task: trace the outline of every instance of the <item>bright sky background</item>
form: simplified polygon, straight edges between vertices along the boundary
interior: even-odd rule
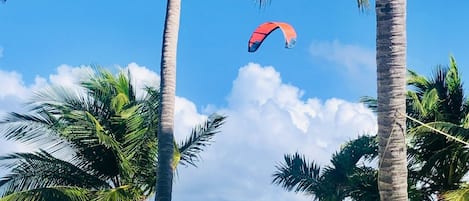
[[[283,160],[283,154],[300,151],[310,158],[324,165],[343,142],[360,134],[376,132],[376,116],[356,101],[363,95],[376,96],[375,57],[375,11],[358,12],[355,0],[329,1],[292,0],[288,1],[274,0],[267,7],[259,9],[253,0],[195,1],[183,0],[178,51],[176,121],[176,138],[182,140],[193,126],[212,112],[219,112],[230,116],[215,143],[204,152],[198,168],[180,167],[174,186],[174,200],[219,201],[310,200],[310,197],[289,192],[271,184],[271,176],[277,163]],[[140,84],[157,84],[160,65],[162,31],[166,4],[164,0],[114,1],[94,1],[90,0],[72,1],[47,0],[35,1],[10,0],[0,8],[0,112],[21,111],[21,103],[34,91],[48,84],[75,84],[89,66],[102,66],[115,71],[119,68],[130,68],[135,77],[143,80]],[[469,66],[467,55],[469,51],[469,30],[466,25],[468,1],[459,0],[448,3],[440,1],[408,1],[408,67],[427,76],[437,64],[447,65],[450,53],[455,56],[463,76],[467,82],[465,66]],[[283,21],[294,25],[298,35],[296,48],[285,50],[281,32],[273,32],[256,53],[247,53],[247,42],[252,31],[264,21]],[[31,149],[1,141],[0,154]]]

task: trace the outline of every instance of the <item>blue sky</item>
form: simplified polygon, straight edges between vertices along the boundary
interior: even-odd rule
[[[376,96],[376,82],[374,56],[375,36],[375,24],[374,9],[359,13],[355,0],[339,1],[314,1],[302,0],[288,1],[272,0],[271,4],[261,9],[251,0],[183,1],[178,50],[176,132],[177,137],[183,137],[194,124],[201,121],[211,112],[221,112],[231,116],[216,143],[202,155],[204,159],[198,168],[180,168],[175,186],[175,197],[179,200],[263,200],[270,199],[307,200],[308,197],[285,192],[269,183],[275,163],[282,160],[282,154],[297,151],[305,152],[313,160],[326,164],[330,155],[342,142],[364,132],[373,132],[376,128],[375,116],[356,101],[363,95]],[[116,71],[118,67],[133,69],[136,77],[157,85],[161,51],[162,30],[164,21],[165,0],[116,1],[60,1],[56,0],[26,1],[10,0],[0,8],[0,112],[21,110],[20,102],[24,101],[31,92],[47,84],[74,83],[89,65],[99,65]],[[455,56],[465,80],[469,78],[464,67],[469,65],[466,55],[469,50],[466,23],[468,2],[460,0],[447,3],[439,1],[408,1],[408,67],[428,76],[436,64],[447,64],[450,53]],[[256,53],[247,53],[247,42],[252,31],[264,21],[284,21],[293,25],[298,35],[296,48],[285,50],[281,32],[273,32]],[[11,145],[0,149],[0,153],[31,148]],[[264,154],[256,157],[251,152]]]

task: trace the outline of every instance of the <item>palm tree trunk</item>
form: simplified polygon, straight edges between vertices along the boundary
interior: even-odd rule
[[[176,62],[179,25],[181,0],[168,0],[163,38],[163,42],[161,62],[161,80],[160,84],[161,90],[161,95],[159,117],[160,123],[158,129],[158,163],[156,191],[155,201],[171,201],[173,173],[174,170],[172,166],[173,155],[174,149],[173,145],[174,139],[174,111],[175,99],[176,77]]]
[[[379,154],[380,158],[378,184],[380,195],[382,201],[408,201],[407,188],[407,153],[406,155],[405,132],[406,120],[404,115],[406,112],[406,50],[406,0],[376,0],[377,33],[376,44],[376,50],[378,89],[378,123],[379,145]]]

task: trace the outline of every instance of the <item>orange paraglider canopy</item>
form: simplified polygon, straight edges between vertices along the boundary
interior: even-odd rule
[[[296,33],[292,26],[287,23],[281,22],[266,22],[262,24],[253,32],[249,41],[248,48],[248,52],[254,52],[257,50],[264,40],[270,33],[279,28],[281,29],[284,35],[285,41],[285,47],[288,48],[293,48],[296,42]]]

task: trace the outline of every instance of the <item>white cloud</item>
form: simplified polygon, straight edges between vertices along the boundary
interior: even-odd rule
[[[349,74],[350,72],[354,73],[372,70],[376,69],[375,51],[362,47],[358,45],[348,44],[344,44],[337,40],[332,41],[319,41],[313,42],[310,48],[310,52],[314,57],[323,59],[340,65],[345,67]]]
[[[323,101],[313,98],[302,99],[302,92],[299,88],[283,83],[279,73],[272,67],[263,67],[257,64],[250,63],[239,70],[238,77],[234,80],[232,90],[230,94],[228,107],[220,109],[220,113],[228,115],[227,122],[224,126],[221,133],[216,136],[216,142],[202,154],[202,161],[197,168],[180,168],[175,186],[174,200],[206,200],[210,201],[221,200],[252,200],[256,201],[271,200],[310,200],[310,197],[284,191],[279,187],[271,184],[272,175],[275,170],[275,165],[283,160],[283,154],[298,151],[305,154],[309,159],[314,160],[322,164],[328,163],[332,153],[337,150],[342,143],[364,133],[375,133],[377,129],[376,118],[373,113],[361,104],[349,102],[335,98]]]
[[[43,87],[45,84],[45,79],[40,77],[36,77],[33,83],[29,85],[25,84],[23,80],[22,75],[14,71],[6,71],[0,70],[0,79],[4,83],[0,87],[0,111],[12,111],[12,110],[16,111],[20,110],[22,104],[27,98],[30,94],[32,89]]]
[[[21,74],[18,73],[13,71],[9,72],[0,70],[0,79],[4,84],[0,85],[0,99],[3,99],[8,96],[24,97],[27,93],[28,90],[26,86],[24,86],[24,85]]]
[[[303,91],[297,87],[283,83],[280,74],[272,67],[265,67],[252,63],[240,68],[237,78],[233,82],[226,107],[211,105],[206,106],[203,114],[197,110],[198,106],[184,97],[176,97],[175,120],[175,134],[178,141],[184,139],[196,123],[200,123],[207,118],[207,111],[216,111],[229,117],[222,130],[215,138],[215,143],[209,147],[201,154],[202,159],[197,168],[191,167],[187,168],[183,167],[179,168],[174,187],[174,200],[215,201],[230,201],[251,200],[255,201],[274,200],[289,200],[296,201],[311,200],[311,197],[283,191],[280,187],[271,184],[272,174],[275,170],[275,165],[283,160],[283,154],[298,151],[305,154],[310,159],[323,164],[327,163],[332,153],[337,150],[341,143],[365,132],[376,133],[376,118],[373,113],[360,104],[334,98],[326,100],[303,97]],[[63,65],[58,67],[57,74],[49,76],[49,83],[58,83],[75,84],[79,77],[86,71],[88,67],[74,67]],[[8,87],[18,89],[8,93],[8,96],[21,97],[28,95],[33,88],[38,88],[48,81],[38,77],[33,85],[26,87],[19,73],[3,72],[3,76],[13,78]],[[151,85],[156,87],[159,82],[159,76],[145,67],[132,63],[125,67],[130,69],[132,75],[139,86]],[[11,111],[11,108],[0,108],[4,111]],[[6,153],[3,148],[0,152]],[[0,98],[0,102],[6,100]]]
[[[8,112],[17,111],[21,111],[21,103],[24,102],[29,94],[31,88],[38,87],[43,84],[43,80],[38,77],[35,80],[34,84],[27,86],[24,82],[22,78],[21,74],[13,71],[6,71],[0,70],[0,79],[4,83],[0,87],[0,118]],[[31,150],[26,146],[21,144],[8,141],[0,137],[0,155],[8,154],[13,151],[22,151]]]
[[[196,105],[188,99],[181,97],[176,97],[175,102],[175,120],[176,124],[175,129],[175,138],[180,141],[186,138],[190,133],[192,129],[198,123],[205,121],[208,117],[205,115],[199,114],[197,111]]]
[[[124,68],[125,71],[129,70],[131,75],[131,80],[138,91],[136,96],[141,96],[144,94],[142,89],[146,87],[158,87],[160,82],[160,78],[158,74],[157,74],[153,71],[149,70],[148,68],[144,66],[140,66],[136,63],[132,62]]]
[[[88,78],[92,75],[93,75],[93,69],[89,66],[83,66],[75,67],[68,65],[63,64],[57,67],[57,74],[50,75],[49,77],[51,84],[58,85],[69,88],[70,87],[75,87],[82,81]]]

